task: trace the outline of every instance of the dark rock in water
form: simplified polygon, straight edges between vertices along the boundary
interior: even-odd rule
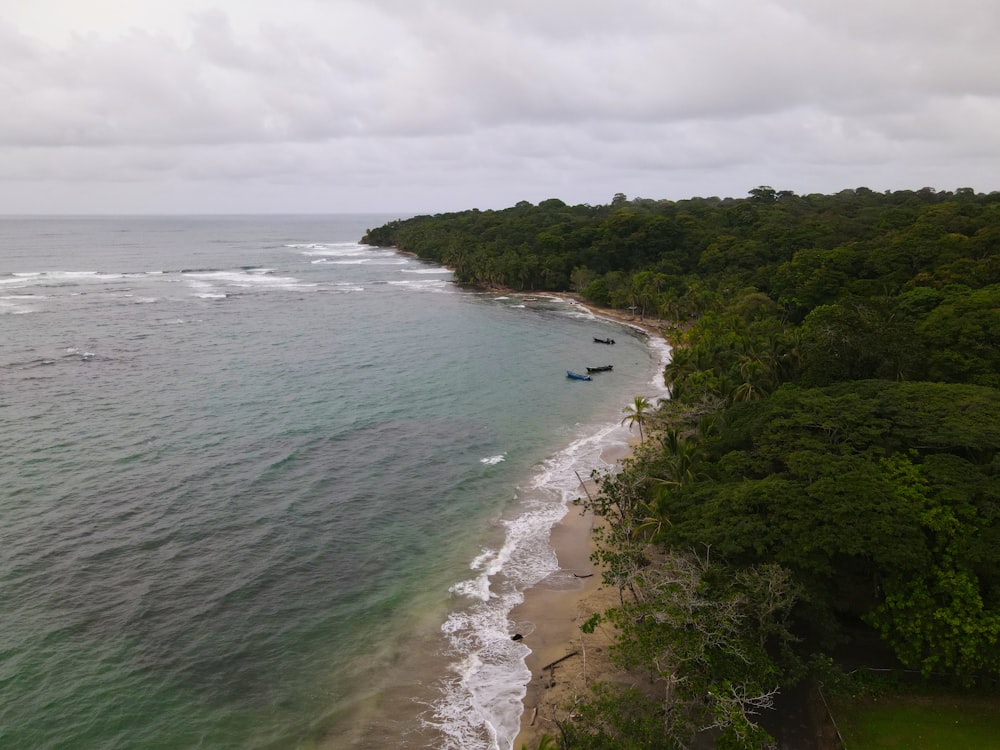
[[[519,633],[515,634],[512,638],[512,640],[517,641],[523,640],[523,636]]]

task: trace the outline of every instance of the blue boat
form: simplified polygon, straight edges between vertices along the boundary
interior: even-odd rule
[[[586,381],[590,381],[593,379],[588,375],[584,375],[575,373],[571,371],[567,371],[567,377],[573,379]]]

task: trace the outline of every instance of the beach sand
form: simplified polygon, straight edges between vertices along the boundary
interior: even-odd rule
[[[600,573],[589,559],[593,517],[574,507],[553,529],[551,541],[559,559],[563,575],[555,574],[559,583],[550,586],[545,580],[527,591],[524,602],[512,611],[513,622],[529,626],[523,641],[532,651],[525,661],[532,674],[525,698],[520,731],[513,747],[518,750],[525,746],[534,750],[544,735],[559,736],[556,720],[566,720],[573,700],[586,694],[595,679],[607,680],[613,677],[614,669],[610,663],[607,649],[613,637],[606,626],[599,626],[593,634],[584,634],[580,627],[591,615],[605,610],[618,602],[617,592],[601,585]],[[564,582],[567,572],[591,577],[572,579],[578,583],[575,588],[567,589]],[[545,667],[567,656],[552,667]]]
[[[566,516],[552,528],[550,542],[558,558],[560,570],[525,592],[525,601],[510,613],[517,632],[523,632],[523,641],[533,652],[525,659],[532,676],[526,692],[520,732],[514,743],[514,750],[535,750],[544,735],[559,737],[558,721],[568,720],[575,699],[586,696],[595,681],[627,683],[633,679],[613,666],[607,650],[615,638],[610,625],[599,625],[592,634],[584,634],[580,626],[594,614],[603,612],[619,603],[618,590],[601,585],[601,570],[589,559],[593,549],[592,531],[600,520],[572,505]],[[629,314],[582,304],[575,295],[563,295],[598,315],[643,331],[649,335],[660,336],[664,322],[651,320],[639,321]],[[624,452],[619,455],[606,455],[602,458],[611,465],[628,455]],[[592,495],[597,491],[593,482],[589,480],[585,486]],[[586,494],[582,485],[579,494]]]
[[[536,750],[545,734],[558,739],[560,732],[557,722],[570,721],[574,700],[588,695],[590,686],[599,681],[649,689],[648,681],[618,669],[610,661],[608,648],[614,641],[614,632],[609,624],[599,625],[592,634],[584,634],[579,627],[595,613],[602,613],[620,603],[617,590],[601,585],[601,571],[589,558],[594,548],[592,531],[600,521],[589,514],[583,515],[579,507],[571,506],[567,514],[552,530],[550,540],[559,560],[561,570],[525,592],[525,602],[513,610],[512,617],[518,627],[530,624],[522,641],[533,650],[525,662],[532,676],[525,695],[520,731],[513,745],[514,750]],[[836,744],[826,713],[818,719],[816,712],[821,710],[802,687],[779,699],[783,704],[768,730],[776,733],[780,747],[811,748],[833,748]],[[667,323],[656,319],[636,320],[631,314],[591,306],[581,302],[578,295],[560,295],[582,306],[594,314],[642,331],[651,336],[662,337]],[[629,450],[617,456],[605,455],[601,457],[609,464],[622,461],[639,442],[633,438]],[[589,480],[585,485],[593,496],[597,490]],[[577,586],[568,589],[566,580],[576,580]],[[702,747],[714,747],[714,739],[710,739]],[[570,576],[595,574],[585,579]],[[567,656],[550,668],[546,667]],[[586,494],[582,485],[579,494]]]
[[[618,671],[610,662],[608,650],[614,635],[609,625],[599,625],[593,633],[585,634],[580,626],[592,616],[620,603],[617,590],[603,585],[600,570],[590,558],[593,548],[593,530],[600,520],[577,506],[571,506],[566,515],[552,529],[550,542],[557,556],[560,569],[526,592],[524,602],[511,612],[516,632],[523,632],[523,643],[533,651],[525,660],[532,676],[526,692],[520,732],[514,744],[515,750],[525,747],[534,750],[544,735],[559,736],[557,721],[567,720],[574,700],[586,695],[595,680],[615,682],[627,681],[628,676]],[[593,480],[580,487],[580,495],[597,493]],[[626,454],[602,456],[611,465],[621,460]]]

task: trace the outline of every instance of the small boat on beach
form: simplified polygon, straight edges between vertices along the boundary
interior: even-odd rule
[[[611,345],[615,344],[614,339],[608,338],[603,338],[605,339],[594,337],[593,340],[596,343],[608,344]]]
[[[588,373],[605,372],[613,370],[613,365],[604,365],[606,366],[588,367],[586,368]]]
[[[567,377],[571,379],[587,381],[591,381],[593,379],[588,375],[584,375],[576,373],[571,371],[567,371]]]

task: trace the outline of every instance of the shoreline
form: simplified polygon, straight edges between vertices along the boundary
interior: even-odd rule
[[[582,300],[578,294],[567,292],[538,292],[537,296],[564,300],[568,303],[581,307],[596,317],[617,323],[634,330],[648,337],[665,338],[664,331],[670,324],[666,321],[654,318],[637,318],[629,312],[611,308],[598,307]],[[512,290],[508,293],[522,295],[527,293]]]
[[[557,571],[525,592],[524,601],[513,609],[511,616],[515,628],[526,630],[522,642],[532,650],[524,662],[532,675],[525,692],[519,732],[512,747],[516,750],[526,747],[535,750],[544,735],[558,737],[559,731],[557,721],[563,720],[568,712],[567,705],[584,694],[594,681],[612,679],[614,670],[608,657],[608,649],[614,635],[603,625],[590,634],[583,633],[580,626],[595,613],[602,612],[617,603],[617,592],[602,585],[600,569],[589,559],[593,548],[593,530],[598,520],[590,513],[571,505],[564,517],[553,526],[549,540],[560,564]],[[566,573],[572,573],[575,588],[566,588]],[[586,482],[591,493],[595,489],[593,480]]]
[[[618,592],[602,585],[600,568],[590,559],[594,550],[593,531],[600,520],[571,504],[565,516],[552,527],[549,542],[556,554],[559,566],[556,572],[524,592],[524,601],[513,609],[510,615],[514,633],[524,632],[522,642],[532,650],[524,661],[532,677],[526,687],[519,731],[512,745],[513,750],[535,750],[544,736],[559,737],[558,721],[565,720],[575,699],[585,696],[594,681],[618,681],[625,678],[610,661],[608,649],[615,639],[609,625],[599,625],[590,635],[581,631],[581,625],[594,614],[601,613],[618,603]],[[647,336],[664,338],[655,322],[636,320],[628,313],[589,306],[573,295],[545,293],[580,306],[597,317],[613,321],[634,329]],[[628,448],[603,457],[609,465],[615,466],[632,453],[633,441]],[[579,488],[581,496],[596,491],[594,480],[588,478]],[[568,572],[577,585],[569,590],[565,584]]]

